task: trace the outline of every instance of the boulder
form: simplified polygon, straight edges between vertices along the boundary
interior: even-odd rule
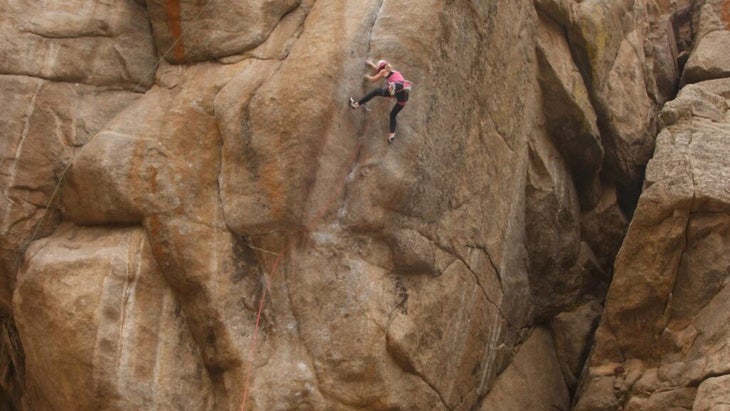
[[[569,43],[577,65],[584,77],[597,119],[602,145],[605,152],[604,176],[617,186],[621,207],[627,212],[632,212],[639,194],[645,166],[653,151],[656,132],[656,118],[660,104],[673,95],[674,37],[668,33],[667,22],[670,17],[651,6],[655,2],[626,0],[610,2],[590,0],[574,4],[572,22],[566,27]]]
[[[180,63],[210,60],[242,53],[261,45],[276,28],[283,16],[299,6],[308,9],[314,1],[290,0],[241,1],[227,0],[222,1],[160,0],[150,0],[146,3],[156,47],[168,62]]]
[[[544,109],[548,130],[564,160],[568,163],[583,209],[590,210],[596,205],[600,197],[599,173],[602,166],[604,153],[593,107],[582,77],[571,57],[571,52],[562,27],[541,16],[538,33],[537,53],[540,70],[540,80]]]
[[[727,375],[705,379],[699,386],[697,390],[697,394],[694,402],[692,406],[692,411],[727,411],[730,407],[730,375]]]
[[[94,0],[45,3],[23,0],[0,4],[2,41],[0,45],[0,72],[6,74],[24,75],[57,81],[121,88],[133,91],[143,91],[151,86],[156,65],[156,54],[149,26],[149,18],[146,8],[137,1],[127,0],[108,2]]]
[[[555,316],[550,322],[551,329],[557,357],[563,377],[568,388],[573,390],[579,379],[583,366],[591,345],[593,333],[600,317],[602,306],[594,300],[571,311],[565,311]]]
[[[727,281],[729,260],[726,252],[730,235],[730,220],[726,217],[730,206],[730,193],[724,188],[730,176],[729,151],[730,122],[726,113],[728,107],[716,107],[711,113],[720,111],[720,115],[707,115],[708,110],[700,110],[705,93],[715,94],[709,102],[728,95],[730,83],[725,80],[716,80],[687,87],[663,112],[665,127],[657,138],[657,148],[647,168],[647,177],[637,209],[615,263],[615,271],[593,349],[578,397],[579,409],[590,409],[593,397],[612,398],[618,404],[639,409],[665,409],[673,407],[689,407],[695,399],[696,386],[699,382],[728,372],[729,352],[724,342],[729,338],[727,328],[720,325],[727,322],[728,288],[723,286]],[[638,360],[644,364],[640,369],[630,365]],[[603,369],[614,370],[603,374]]]
[[[63,409],[92,410],[105,408],[132,409],[173,408],[183,410],[212,410],[214,405],[211,384],[175,294],[161,275],[144,232],[141,228],[110,229],[100,228],[82,228],[64,223],[50,236],[32,243],[23,266],[14,298],[15,318],[25,355],[26,406],[32,409]]]
[[[544,411],[569,408],[569,393],[561,374],[553,343],[549,331],[543,328],[536,328],[521,347],[510,365],[504,372],[500,374],[493,388],[487,395],[484,401],[479,409],[485,411],[498,411],[527,410]],[[538,385],[537,381],[545,381]]]
[[[106,122],[110,120],[124,107],[137,99],[139,94],[118,90],[109,90],[81,84],[55,83],[31,77],[3,75],[0,79],[0,91],[5,98],[5,108],[0,114],[0,121],[7,136],[0,141],[0,188],[3,194],[0,198],[2,212],[0,219],[0,310],[10,314],[10,297],[15,285],[15,277],[24,251],[30,241],[50,233],[61,217],[58,209],[60,193],[59,179],[63,178],[68,169],[68,165],[79,146],[85,144]],[[58,104],[59,100],[70,103]]]
[[[701,38],[692,52],[685,66],[681,81],[686,84],[691,83],[695,83],[707,80],[730,77],[730,57],[726,50],[730,49],[730,30],[717,30],[709,33]]]
[[[535,126],[498,113],[509,109],[537,113],[540,108],[535,89],[517,79],[536,75],[534,45],[519,33],[536,29],[534,9],[518,3],[473,14],[466,5],[433,3],[429,13],[412,13],[403,25],[403,8],[396,4],[317,2],[307,11],[305,25],[290,21],[287,30],[298,38],[265,42],[261,54],[279,56],[269,61],[244,56],[182,67],[161,64],[154,87],[99,131],[80,151],[64,184],[64,219],[81,224],[143,226],[162,276],[177,296],[214,392],[215,406],[269,408],[400,407],[467,409],[474,406],[508,362],[510,350],[530,317],[523,242],[526,142]],[[502,57],[481,76],[484,89],[458,82],[459,90],[485,102],[486,124],[474,118],[462,143],[462,134],[446,134],[454,124],[451,112],[429,113],[431,99],[446,99],[429,86],[399,117],[399,143],[384,153],[383,120],[390,107],[375,104],[371,115],[351,111],[342,101],[359,89],[364,57],[389,56],[404,62],[401,69],[416,85],[430,80],[418,59],[446,33],[453,34],[465,21],[482,22],[491,11],[502,13],[502,20],[522,21],[522,26],[496,25],[483,34],[506,40],[482,45],[475,35],[453,36],[449,48],[474,45],[473,63],[490,50]],[[508,64],[516,69],[513,80],[525,93],[502,86],[496,91],[485,88],[491,71]],[[464,57],[451,52],[433,61],[435,69],[449,77],[470,75],[454,62]],[[523,166],[505,171],[490,165],[484,173],[485,155],[496,163],[510,159]],[[507,43],[518,44],[524,53],[503,53]],[[464,162],[454,163],[444,149],[463,154]],[[310,69],[327,60],[327,73]],[[496,190],[483,190],[497,181]],[[458,355],[446,348],[458,346]],[[483,230],[485,220],[494,228]],[[338,12],[347,19],[331,18]],[[440,378],[446,368],[450,378]]]
[[[238,251],[240,240],[226,228],[217,184],[220,166],[221,139],[215,124],[214,97],[238,69],[239,65],[202,65],[183,70],[171,68],[158,74],[161,85],[155,87],[130,106],[83,147],[64,182],[63,206],[65,219],[81,224],[137,224],[145,227],[154,256],[162,267],[162,274],[180,298],[186,319],[208,370],[217,373],[240,366],[243,356],[244,346],[252,334],[241,336],[232,327],[247,323],[246,300],[221,292],[236,278],[260,273],[248,265],[254,254]]]

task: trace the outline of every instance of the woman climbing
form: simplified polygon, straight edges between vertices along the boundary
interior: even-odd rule
[[[374,70],[374,75],[365,75],[365,78],[371,82],[375,82],[381,79],[386,79],[387,87],[374,89],[357,101],[350,97],[350,104],[351,108],[355,109],[366,103],[375,96],[379,96],[392,98],[396,97],[396,103],[393,107],[390,113],[390,117],[388,142],[391,144],[395,136],[395,131],[397,123],[396,117],[406,104],[409,98],[409,93],[411,85],[409,81],[405,80],[401,73],[393,69],[392,65],[385,60],[379,60],[376,64],[367,59],[366,64]]]

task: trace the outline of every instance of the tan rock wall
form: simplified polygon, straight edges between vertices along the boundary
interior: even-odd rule
[[[175,294],[160,274],[143,230],[136,228],[121,229],[81,228],[64,224],[51,236],[32,245],[20,276],[14,299],[16,325],[20,329],[26,360],[26,406],[32,409],[67,409],[86,410],[109,409],[182,409],[197,410],[212,409],[211,386]]]
[[[56,81],[81,83],[122,88],[135,91],[143,91],[151,85],[156,56],[148,26],[149,20],[146,8],[135,1],[102,2],[87,0],[64,2],[7,1],[0,4],[0,12],[3,16],[0,26],[4,38],[0,50],[0,73],[31,76]]]
[[[600,398],[612,398],[614,410],[622,404],[629,409],[665,409],[671,406],[705,410],[704,401],[729,389],[726,383],[708,383],[700,396],[695,387],[711,379],[728,373],[727,326],[727,286],[729,261],[727,255],[730,221],[727,216],[730,197],[725,187],[730,175],[728,162],[728,107],[725,102],[730,93],[730,79],[703,82],[685,87],[663,113],[665,127],[657,138],[657,148],[647,168],[647,178],[638,208],[616,261],[616,272],[608,294],[606,304],[576,409],[581,410],[595,409]],[[703,109],[702,104],[714,99],[704,99],[705,93],[718,97],[716,111]]]
[[[208,60],[239,54],[262,44],[276,27],[284,15],[299,6],[301,0],[221,1],[207,0],[203,1],[181,0],[147,0],[146,4],[157,50],[169,61],[177,63]],[[312,3],[304,0],[303,4]]]
[[[706,1],[696,18],[695,45],[684,68],[682,81],[695,83],[684,86],[676,98],[665,105],[660,115],[662,130],[657,138],[656,150],[647,167],[647,174],[639,204],[615,264],[616,272],[606,300],[606,306],[587,367],[584,373],[575,409],[664,409],[680,407],[687,409],[722,409],[721,399],[729,387],[724,376],[728,373],[727,326],[727,297],[728,261],[727,254],[729,193],[726,187],[730,174],[728,162],[730,80],[725,72],[730,67],[721,52],[726,28],[720,17],[726,9],[727,1]]]
[[[722,307],[725,220],[713,214],[725,208],[724,174],[712,175],[706,161],[722,162],[727,105],[724,80],[691,88],[657,115],[679,80],[677,33],[672,17],[690,4],[652,1],[464,1],[406,0],[129,1],[112,3],[89,0],[66,4],[3,3],[0,90],[8,106],[2,113],[1,170],[0,305],[4,319],[12,314],[25,352],[24,395],[12,401],[27,408],[122,409],[476,409],[496,402],[524,407],[567,406],[569,390],[576,384],[616,255],[653,147],[658,117],[664,126],[646,188],[622,252],[588,375],[604,376],[581,388],[582,397],[607,406],[681,405],[693,400],[715,402],[726,353],[716,343],[724,318],[707,314]],[[366,59],[388,58],[414,85],[392,145],[385,141],[391,100],[377,98],[353,112],[346,103],[377,86],[363,81]],[[535,370],[551,377],[536,388],[534,398],[512,388]],[[704,20],[696,32],[710,40],[718,25]],[[702,49],[698,46],[686,64],[690,73]],[[716,16],[722,2],[707,2]],[[634,355],[627,365],[617,352]],[[623,367],[626,375],[607,377]]]

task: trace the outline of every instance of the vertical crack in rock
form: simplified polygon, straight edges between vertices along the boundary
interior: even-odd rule
[[[495,272],[499,281],[500,289],[501,292],[504,293],[504,289],[502,283],[502,277],[498,267],[495,263],[488,249],[484,245],[478,244],[471,245],[467,245],[467,247],[478,249],[484,253],[488,260],[490,265]],[[469,266],[465,261],[464,263],[469,267]],[[471,271],[471,266],[470,269]]]
[[[369,55],[372,45],[372,37],[374,30],[375,26],[382,11],[385,3],[385,0],[380,0],[379,3],[378,9],[374,17],[372,25],[369,34],[368,39],[368,45],[367,54]]]
[[[316,2],[316,0],[312,0],[310,5],[304,1],[296,7],[282,15],[277,24],[274,30],[269,33],[267,40],[276,30],[285,18],[300,9],[303,10],[304,14],[300,23],[292,38],[290,39],[290,43],[286,46],[283,55],[278,60],[282,61],[287,58],[291,50],[299,39],[304,31],[304,24],[311,10]]]
[[[404,368],[402,362],[397,360],[393,360],[404,372],[409,373],[416,376],[424,382],[439,398],[442,404],[445,408],[449,410],[453,410],[454,408],[449,406],[446,400],[442,394],[435,385],[431,383],[427,377],[422,373],[418,371],[415,367],[410,366],[411,364],[406,368]],[[395,355],[388,349],[387,351],[391,357],[395,358]],[[391,321],[389,321],[388,328],[389,326]],[[386,338],[387,336],[387,329],[386,331]]]
[[[498,310],[499,314],[506,323],[511,326],[512,325],[509,320],[504,314],[501,309],[501,306],[491,299],[484,288],[478,275],[466,261],[454,253],[457,257],[457,259],[463,263],[467,267],[469,271],[474,277],[476,284],[479,288],[484,296],[487,302],[491,304]],[[491,257],[487,251],[482,246],[478,245],[468,245],[468,247],[480,250],[485,253],[492,267],[497,275],[497,277],[500,281],[500,290],[503,292],[501,284],[501,280],[498,272]]]
[[[368,34],[368,44],[366,52],[366,56],[369,56],[372,46],[372,38],[375,26],[384,6],[385,0],[379,0],[378,8],[373,19],[372,24],[370,30]],[[367,117],[367,111],[364,111],[362,127],[361,134],[363,134],[365,130]]]

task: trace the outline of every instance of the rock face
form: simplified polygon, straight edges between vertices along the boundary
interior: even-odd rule
[[[171,408],[210,409],[210,381],[175,294],[160,274],[144,232],[140,227],[112,230],[101,228],[80,228],[64,223],[48,238],[35,242],[28,250],[31,260],[25,264],[20,276],[15,303],[15,320],[21,325],[26,359],[26,378],[34,383],[28,385],[26,404],[30,409],[126,409]],[[48,343],[49,334],[65,348]],[[49,399],[48,392],[57,393]]]
[[[0,325],[0,405],[11,409],[370,410],[568,409],[577,390],[577,409],[667,409],[674,407],[709,409],[726,401],[727,329],[727,189],[726,150],[729,88],[723,51],[728,2],[497,0],[474,2],[427,0],[104,1],[80,0],[64,3],[0,2],[0,91],[4,98],[0,166]],[[375,86],[362,81],[366,59],[388,58],[415,86],[399,118],[396,142],[385,142],[391,100],[373,99],[366,110],[352,111],[345,102]],[[682,53],[694,34],[694,46],[683,67]],[[592,339],[605,296],[606,303],[594,345]],[[674,100],[679,82],[688,84]],[[630,215],[634,216],[618,254]]]
[[[680,408],[696,410],[723,409],[730,386],[724,376],[729,373],[728,293],[727,282],[730,275],[730,257],[726,251],[730,245],[730,192],[727,185],[730,180],[730,105],[730,78],[716,79],[718,71],[710,67],[722,67],[726,72],[730,67],[723,59],[708,61],[707,54],[725,48],[722,42],[727,31],[722,29],[699,33],[699,40],[685,67],[684,79],[695,83],[684,86],[675,100],[667,103],[661,113],[662,129],[657,139],[655,152],[647,168],[646,180],[635,214],[615,263],[615,274],[606,299],[606,305],[579,393],[576,410],[621,409],[639,410]],[[728,2],[708,2],[702,9],[702,26],[706,27],[729,6]]]

